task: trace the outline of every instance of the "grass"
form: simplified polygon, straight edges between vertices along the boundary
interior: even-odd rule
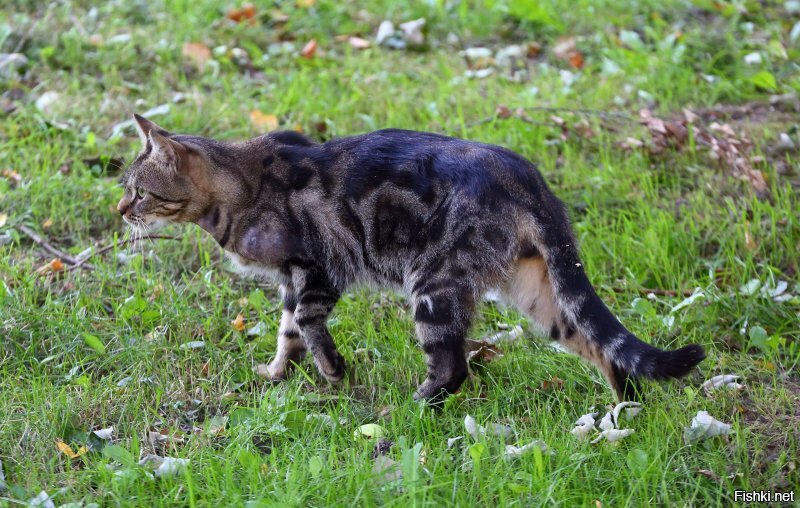
[[[0,13],[0,48],[29,58],[21,73],[1,78],[7,112],[0,117],[0,168],[19,172],[20,182],[0,176],[0,214],[7,214],[0,247],[0,452],[7,489],[0,488],[0,507],[24,504],[44,489],[56,503],[134,506],[544,505],[729,505],[736,489],[797,491],[800,448],[799,297],[783,302],[739,291],[748,281],[789,281],[788,292],[797,295],[800,236],[796,151],[777,155],[773,148],[780,132],[792,132],[793,117],[773,110],[728,121],[725,106],[764,103],[770,95],[800,90],[799,45],[788,36],[794,24],[782,4],[669,1],[545,1],[423,2],[408,6],[377,0],[356,6],[333,1],[257,3],[258,23],[231,24],[222,18],[232,4],[211,2],[5,2]],[[616,446],[579,442],[568,432],[579,415],[612,402],[610,391],[597,371],[526,333],[526,340],[503,346],[504,357],[474,368],[474,375],[438,414],[410,400],[425,370],[406,303],[400,295],[354,290],[339,303],[329,326],[351,370],[342,386],[330,387],[307,362],[292,380],[274,387],[251,372],[273,355],[279,312],[276,287],[241,280],[230,273],[215,243],[196,228],[172,228],[176,239],[121,246],[89,260],[95,268],[40,276],[34,270],[53,258],[18,230],[25,224],[70,255],[119,241],[125,232],[114,206],[120,195],[117,170],[92,157],[132,159],[139,147],[136,135],[111,136],[113,125],[160,104],[170,104],[168,114],[152,118],[171,130],[230,139],[255,135],[250,111],[276,115],[282,128],[298,128],[321,140],[389,126],[435,131],[507,146],[535,161],[570,209],[587,271],[602,297],[635,333],[664,348],[700,342],[710,353],[697,372],[680,382],[647,385],[645,411],[629,424],[636,432]],[[589,115],[596,136],[585,140],[572,128],[581,116],[560,112],[570,127],[564,140],[547,113],[529,112],[534,123],[492,117],[500,104],[614,110],[635,117],[641,107],[671,119],[684,108],[707,112],[752,139],[770,190],[766,199],[711,161],[702,147],[691,146],[650,157],[645,150],[625,151],[618,144],[628,136],[648,138],[634,122],[614,123]],[[481,44],[497,48],[528,40],[543,44],[526,80],[466,79],[460,49]],[[355,50],[334,36],[355,33],[372,39],[380,20],[404,21],[425,16],[429,46],[425,51]],[[523,445],[540,438],[555,452],[505,460],[501,438],[466,439],[449,450],[446,439],[465,434],[463,420],[468,413],[481,424],[506,423],[516,432],[509,444]],[[375,471],[374,441],[353,436],[366,423],[380,423],[404,478],[392,483]],[[700,409],[734,426],[731,437],[685,445],[682,430]],[[190,459],[189,468],[174,477],[149,479],[132,463],[153,452]],[[516,313],[486,303],[472,332],[477,338],[524,321]],[[701,381],[725,372],[744,376],[745,390],[703,395]],[[203,71],[196,70],[180,50],[187,41],[221,48]],[[578,71],[551,51],[563,36],[573,36],[586,65]],[[56,441],[94,448],[74,461],[57,451]],[[263,332],[250,336],[229,324],[239,314]],[[320,41],[316,58],[304,60],[296,54],[311,37]],[[247,51],[253,68],[242,70],[229,51],[236,46]],[[87,432],[114,425],[113,443],[97,442]],[[706,296],[681,310],[669,311],[696,287]],[[173,436],[158,448],[148,439],[151,430]],[[642,288],[679,291],[643,300]],[[42,111],[35,103],[46,91],[59,93]],[[295,50],[279,55],[278,40],[292,40]],[[211,431],[219,417],[228,417],[222,433]],[[762,62],[746,65],[744,56],[756,51]],[[285,23],[274,22],[275,9],[289,17]],[[763,71],[776,81],[765,85]]]

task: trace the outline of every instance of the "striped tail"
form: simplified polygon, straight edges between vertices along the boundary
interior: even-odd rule
[[[662,350],[642,341],[620,323],[598,296],[586,275],[568,226],[550,229],[544,240],[537,242],[545,261],[556,305],[567,328],[574,327],[578,332],[570,345],[569,338],[561,336],[563,344],[598,365],[607,377],[619,400],[629,400],[638,390],[637,378],[660,380],[683,377],[706,357],[702,346],[694,344],[670,351]],[[584,341],[588,343],[581,345],[574,341]]]

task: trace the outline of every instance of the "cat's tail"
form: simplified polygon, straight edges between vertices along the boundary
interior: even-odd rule
[[[663,350],[642,341],[623,326],[597,295],[584,270],[567,223],[558,228],[539,229],[537,248],[542,254],[556,309],[561,315],[555,317],[555,323],[560,324],[560,328],[551,330],[551,335],[563,345],[599,366],[608,379],[619,400],[627,400],[636,395],[638,388],[636,380],[641,378],[659,380],[682,377],[687,374],[706,357],[702,346],[693,344],[671,351]]]

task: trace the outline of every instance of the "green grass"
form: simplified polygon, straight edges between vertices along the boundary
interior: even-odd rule
[[[21,74],[0,79],[0,89],[16,108],[0,117],[0,168],[19,172],[20,184],[0,176],[0,214],[7,214],[0,254],[0,455],[8,489],[0,491],[0,506],[16,506],[46,490],[55,502],[129,506],[550,505],[732,505],[734,489],[797,491],[800,407],[800,297],[780,302],[739,291],[749,280],[789,281],[789,292],[797,296],[800,229],[796,151],[777,156],[771,148],[797,117],[775,110],[729,121],[752,140],[770,190],[766,199],[711,161],[702,146],[655,155],[619,148],[625,137],[644,135],[637,123],[588,116],[597,136],[585,140],[571,131],[564,141],[545,112],[529,112],[534,123],[492,117],[497,106],[588,108],[636,115],[644,106],[669,119],[685,108],[706,112],[767,101],[770,95],[800,90],[799,45],[788,37],[794,21],[781,4],[739,3],[746,13],[725,2],[544,1],[422,2],[409,6],[375,0],[356,6],[325,0],[304,8],[293,2],[259,3],[256,25],[224,23],[223,13],[234,4],[210,2],[6,2],[0,10],[0,52],[22,51],[29,59]],[[282,128],[297,128],[321,140],[389,126],[435,131],[506,146],[534,160],[571,211],[587,271],[603,299],[636,334],[664,348],[700,342],[709,352],[697,372],[680,382],[645,385],[646,408],[630,425],[636,432],[616,446],[577,441],[569,432],[578,416],[611,402],[611,392],[597,371],[526,333],[526,339],[502,347],[505,356],[481,367],[439,414],[410,400],[425,371],[407,305],[400,295],[355,290],[340,301],[329,326],[351,370],[342,386],[330,387],[307,362],[293,380],[271,387],[251,371],[274,353],[280,305],[275,286],[240,280],[229,271],[216,244],[196,227],[169,229],[180,238],[123,246],[91,258],[94,269],[42,276],[34,271],[52,258],[18,229],[26,225],[72,256],[123,239],[124,227],[113,207],[120,196],[117,171],[82,161],[99,156],[132,160],[140,143],[132,132],[111,138],[113,125],[160,104],[171,104],[168,114],[152,118],[173,131],[235,139],[257,134],[248,116],[253,109],[278,116]],[[543,45],[527,80],[516,84],[497,75],[470,81],[459,49],[480,44],[496,48],[533,40]],[[425,51],[354,50],[335,36],[358,33],[372,40],[380,20],[404,21],[425,16],[429,46]],[[469,438],[448,450],[447,439],[465,434],[463,422],[467,413],[483,424],[508,423],[516,434],[507,444],[523,445],[540,438],[555,453],[504,460],[502,439],[486,436],[480,460]],[[394,445],[387,454],[405,471],[400,484],[384,484],[374,473],[373,442],[353,435],[365,423],[379,423]],[[225,51],[201,73],[181,56],[182,45],[192,41],[247,50],[256,74],[249,77]],[[734,426],[730,439],[684,445],[683,429],[700,409]],[[190,468],[176,477],[150,480],[129,462],[152,452],[190,459]],[[59,439],[79,448],[88,431],[114,425],[113,446],[70,460],[55,449]],[[474,327],[475,338],[524,321],[513,312],[486,303]],[[663,320],[684,296],[661,295],[642,305],[643,288],[684,291],[702,288],[706,297],[674,313],[672,328]],[[698,388],[702,381],[723,372],[743,375],[746,389],[707,396]],[[551,47],[563,36],[573,36],[587,63],[579,72],[554,56]],[[186,436],[157,451],[147,438],[151,430]],[[229,324],[241,312],[248,328],[262,321],[265,333],[250,337]],[[302,60],[296,54],[310,37],[320,41],[317,58]],[[776,90],[760,89],[751,78],[764,70],[776,80]],[[282,56],[269,51],[279,39],[294,39],[295,51]],[[59,93],[44,113],[34,103],[47,90]],[[223,433],[208,433],[208,420],[228,416]],[[621,44],[620,30],[636,31],[642,44]],[[284,25],[270,21],[272,8],[290,17]],[[762,63],[746,65],[744,55],[760,51]],[[565,88],[561,70],[578,77]],[[124,32],[131,40],[114,43],[108,39]],[[559,112],[573,126],[581,117]],[[564,386],[542,388],[555,376]]]

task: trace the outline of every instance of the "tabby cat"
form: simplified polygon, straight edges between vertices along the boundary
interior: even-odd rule
[[[413,397],[437,400],[458,389],[468,374],[463,345],[478,303],[486,291],[495,289],[542,328],[555,341],[599,367],[620,401],[635,395],[637,378],[662,379],[684,376],[704,358],[704,349],[696,344],[666,352],[641,341],[616,319],[596,294],[583,268],[563,203],[551,192],[533,163],[505,148],[428,133],[391,129],[317,143],[296,132],[273,132],[244,142],[232,143],[168,132],[143,117],[133,115],[145,148],[123,175],[124,195],[117,208],[129,225],[151,228],[168,223],[193,222],[211,234],[241,271],[256,277],[270,276],[280,284],[283,303],[276,356],[267,369],[273,380],[283,380],[309,350],[320,373],[331,383],[342,380],[345,365],[325,324],[341,293],[351,285],[364,282],[401,288],[409,295],[419,340],[427,358],[427,376]]]

